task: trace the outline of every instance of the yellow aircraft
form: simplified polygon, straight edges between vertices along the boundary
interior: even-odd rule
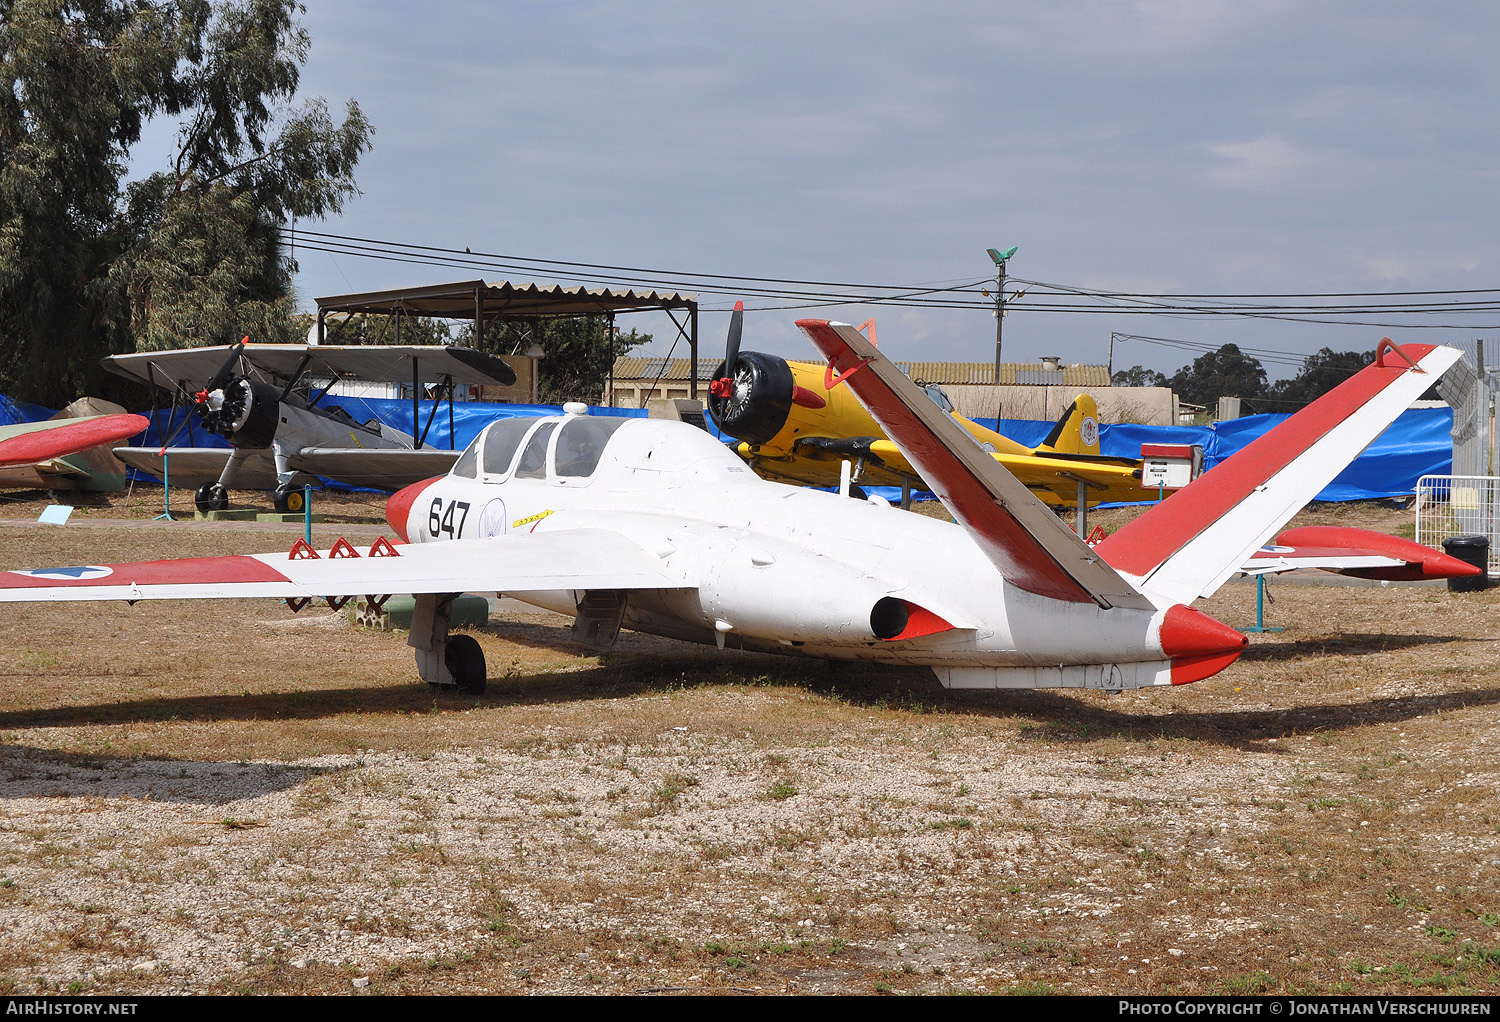
[[[921,486],[921,478],[850,391],[823,364],[788,361],[771,354],[739,350],[741,314],[738,304],[731,325],[726,361],[716,370],[706,408],[719,430],[740,441],[735,450],[763,477],[813,486],[840,485],[841,462],[852,462],[852,484],[902,486],[904,495]],[[1052,506],[1155,500],[1161,495],[1158,486],[1142,487],[1142,461],[1100,455],[1097,406],[1091,395],[1079,394],[1041,445],[1031,449],[958,414],[940,387],[927,386],[927,393],[980,445],[1045,502]]]

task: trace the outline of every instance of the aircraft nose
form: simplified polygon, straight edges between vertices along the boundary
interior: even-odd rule
[[[1245,650],[1248,640],[1243,633],[1192,608],[1179,604],[1168,609],[1160,626],[1159,639],[1164,655],[1172,661],[1171,680],[1174,685],[1190,683],[1211,676],[1229,666]]]
[[[391,496],[387,501],[385,518],[391,529],[405,542],[411,542],[406,531],[412,506],[429,486],[444,477],[439,476],[430,478],[408,485]]]

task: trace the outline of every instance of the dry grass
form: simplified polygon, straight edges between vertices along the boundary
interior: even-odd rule
[[[572,650],[562,618],[515,613],[481,631],[492,683],[485,698],[438,698],[416,682],[404,636],[359,632],[324,610],[292,615],[274,602],[28,607],[8,610],[0,627],[0,987],[9,992],[624,992],[645,990],[1107,992],[1498,992],[1500,981],[1500,809],[1495,808],[1500,594],[1451,595],[1441,588],[1273,584],[1275,624],[1228,673],[1182,690],[1141,694],[946,693],[924,673],[731,655],[628,634],[607,657]],[[287,547],[298,530],[0,526],[0,566],[80,563]],[[1203,609],[1233,624],[1253,620],[1253,588],[1231,584]]]

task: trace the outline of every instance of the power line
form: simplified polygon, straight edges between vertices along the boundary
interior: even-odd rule
[[[515,256],[301,230],[296,233],[301,251],[419,265],[450,267],[470,272],[495,271],[536,276],[564,272],[567,277],[587,283],[691,291],[723,298],[751,297],[767,303],[756,307],[763,311],[864,305],[943,310],[992,310],[992,300],[982,291],[987,277],[908,284],[875,284],[693,272]],[[1028,293],[1006,303],[1014,311],[1094,315],[1145,315],[1189,319],[1221,317],[1255,318],[1315,324],[1400,328],[1413,323],[1341,318],[1358,314],[1408,317],[1500,315],[1500,289],[1369,292],[1309,292],[1278,294],[1142,294],[1012,278],[1027,287]],[[1464,300],[1305,304],[1252,302],[1256,299],[1404,298],[1448,298]],[[1429,329],[1495,330],[1499,324],[1424,322],[1419,325]]]

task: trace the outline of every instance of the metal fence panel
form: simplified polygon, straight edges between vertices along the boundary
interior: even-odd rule
[[[1500,497],[1500,477],[1473,475],[1425,475],[1418,481],[1415,508],[1415,538],[1417,542],[1440,549],[1444,539],[1456,536],[1482,535],[1489,538],[1488,574],[1493,577],[1500,574],[1500,537],[1497,533],[1495,509]]]

